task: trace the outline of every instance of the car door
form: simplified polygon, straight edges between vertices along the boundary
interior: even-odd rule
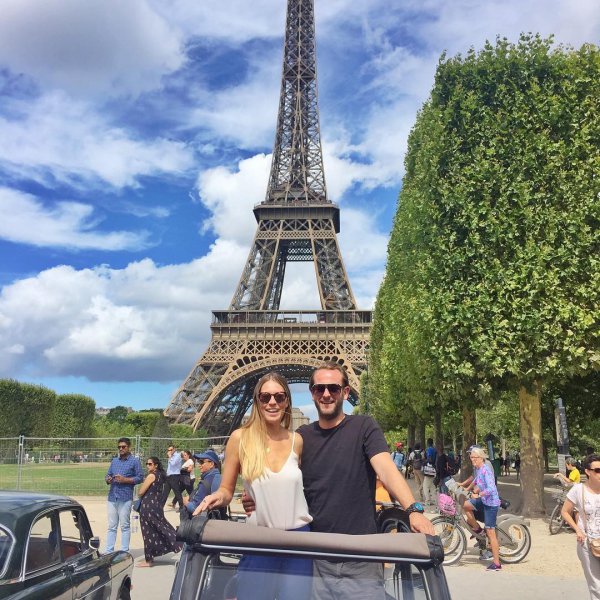
[[[80,508],[62,509],[58,514],[60,529],[61,553],[65,566],[69,571],[73,586],[73,599],[85,598],[89,600],[104,600],[110,598],[111,592],[111,561],[110,556],[100,556],[96,550],[90,548],[89,543],[91,532],[84,513]]]
[[[26,544],[24,571],[23,592],[17,596],[33,600],[73,600],[71,575],[62,562],[59,540],[60,538],[58,520],[56,511],[48,511],[37,518],[30,530]]]

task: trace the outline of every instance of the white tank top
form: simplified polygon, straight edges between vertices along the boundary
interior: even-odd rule
[[[298,462],[298,456],[294,450],[294,433],[292,437],[292,448],[287,460],[279,472],[274,472],[267,468],[263,476],[251,482],[244,480],[244,487],[254,500],[256,504],[256,509],[247,521],[252,524],[285,530],[295,529],[307,525],[312,521],[304,495],[302,474]]]

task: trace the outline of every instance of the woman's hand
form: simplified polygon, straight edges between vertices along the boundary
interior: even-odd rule
[[[585,543],[587,536],[585,532],[578,527],[577,527],[575,531],[577,539],[578,542],[583,545]]]
[[[224,493],[218,490],[214,493],[206,496],[194,511],[192,516],[196,516],[202,512],[225,505],[227,504]]]

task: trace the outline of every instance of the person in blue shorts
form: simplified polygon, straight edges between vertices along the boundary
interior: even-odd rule
[[[469,524],[477,534],[482,531],[474,515],[475,511],[483,512],[485,532],[488,538],[493,561],[486,569],[490,571],[496,571],[501,570],[499,555],[499,546],[495,530],[498,508],[500,504],[500,500],[494,477],[493,471],[489,464],[485,462],[487,457],[485,452],[482,448],[474,447],[470,450],[470,457],[475,473],[472,484],[474,490],[471,497],[464,505],[465,515]]]

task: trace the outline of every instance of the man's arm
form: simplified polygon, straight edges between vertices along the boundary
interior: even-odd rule
[[[401,505],[405,509],[416,501],[406,481],[397,469],[390,456],[387,452],[382,452],[371,457],[370,462],[384,486],[393,498],[395,498]],[[414,532],[434,535],[434,528],[430,521],[422,514],[417,512],[412,512],[409,517],[411,528]]]

